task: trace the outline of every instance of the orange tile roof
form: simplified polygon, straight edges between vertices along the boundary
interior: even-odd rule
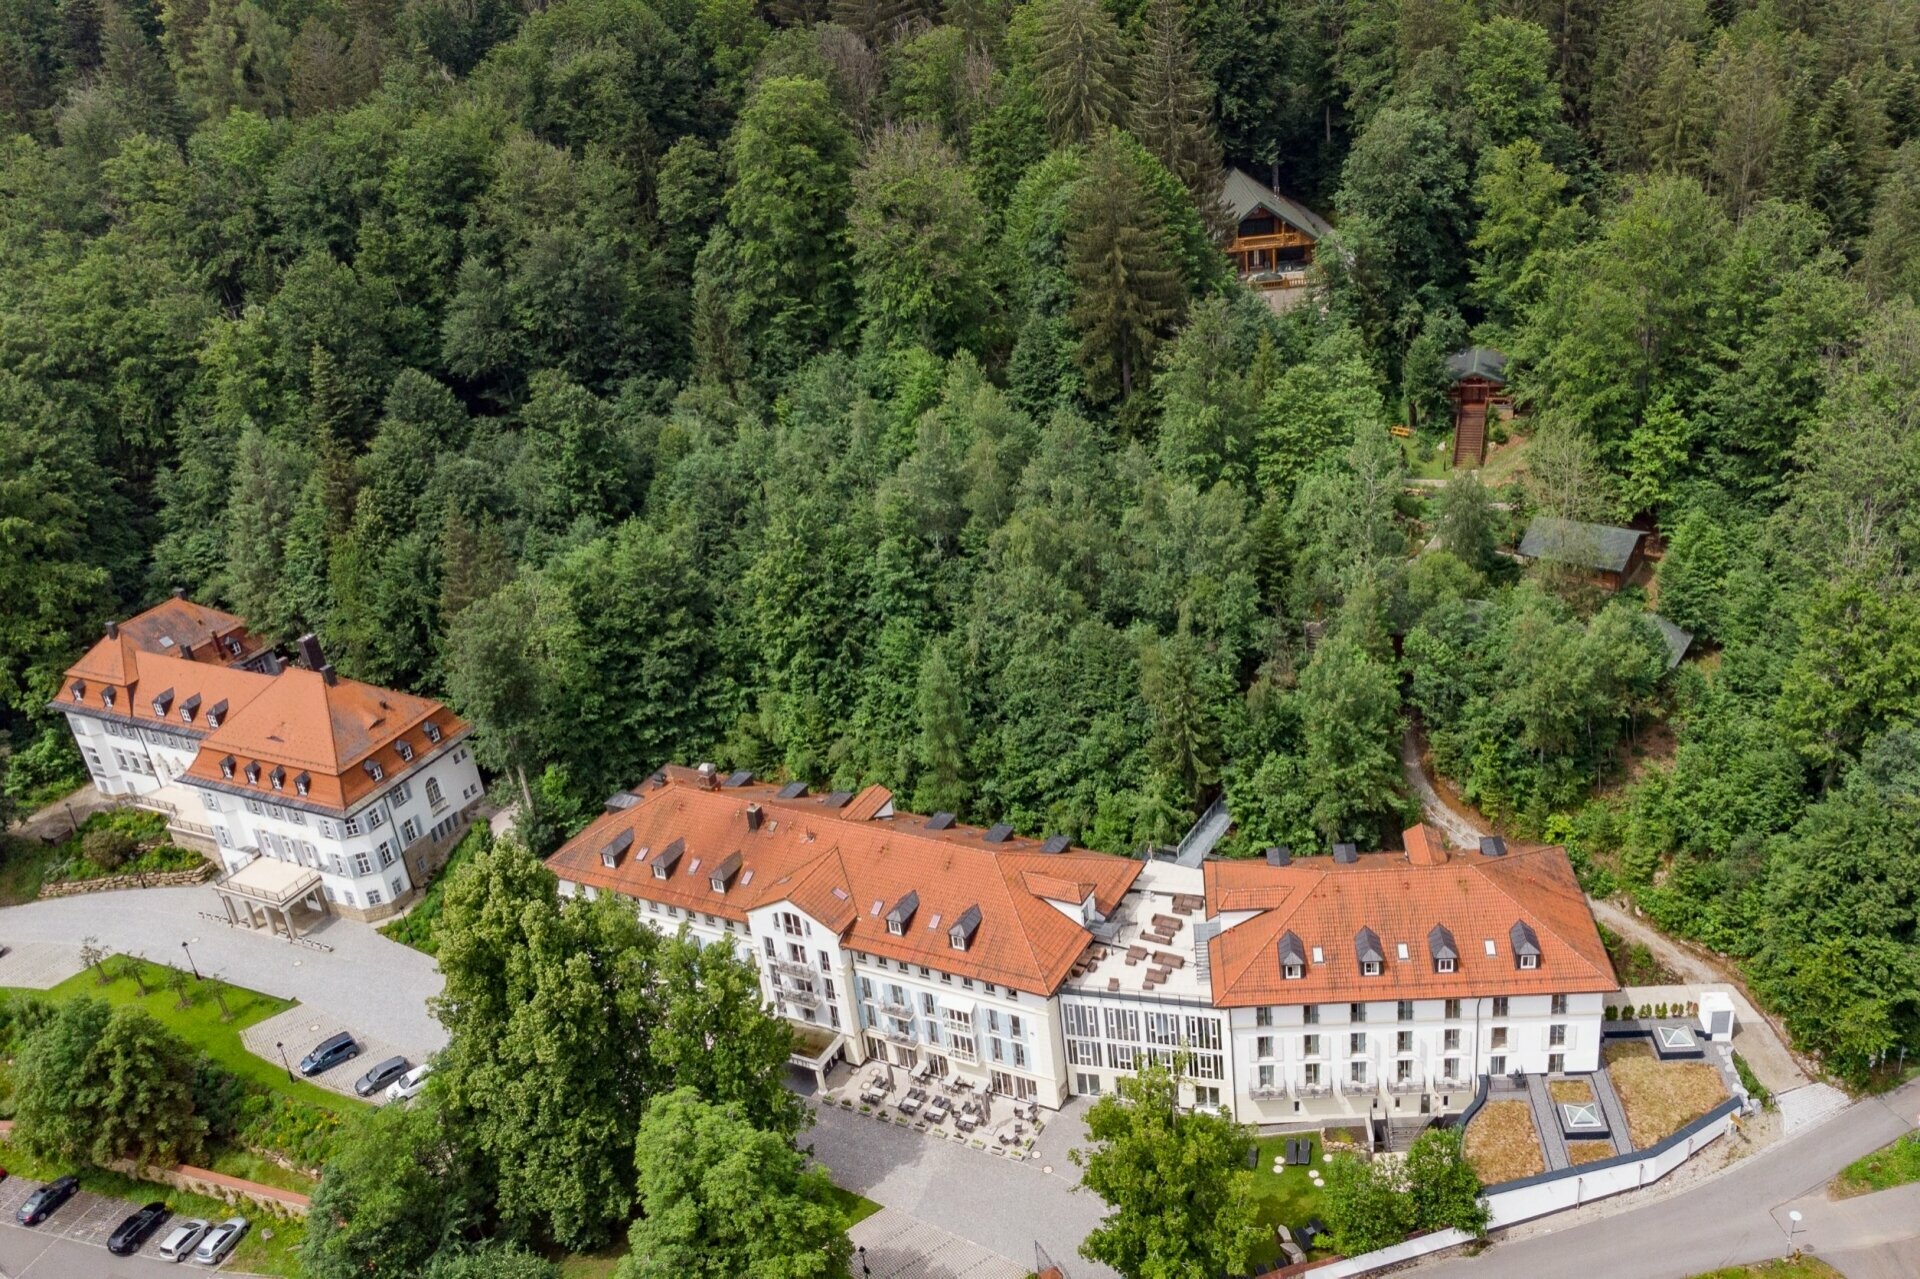
[[[318,672],[289,667],[274,675],[170,655],[210,636],[246,633],[238,618],[175,598],[118,627],[117,634],[98,641],[71,669],[56,708],[157,727],[201,740],[186,778],[231,793],[261,795],[289,805],[346,813],[383,786],[468,734],[469,726],[438,702],[342,678],[331,684]],[[148,646],[162,633],[177,634],[175,646]],[[371,761],[384,773],[379,782],[364,768]],[[257,782],[247,780],[248,764],[260,764]],[[275,768],[284,769],[278,793],[271,783]],[[440,733],[438,743],[425,734],[430,721]],[[224,760],[233,759],[233,777],[225,776]],[[300,794],[295,781],[307,778],[306,794]],[[413,758],[402,757],[402,742]]]
[[[120,635],[131,640],[141,652],[183,656],[222,663],[241,661],[262,651],[265,646],[248,631],[245,622],[235,615],[175,596],[118,625]]]
[[[863,804],[836,805],[818,796],[781,799],[772,785],[708,786],[692,770],[668,767],[634,792],[632,805],[607,812],[547,859],[552,870],[570,881],[736,921],[760,906],[786,901],[839,933],[844,944],[868,953],[928,966],[1038,994],[1052,994],[1091,940],[1090,932],[1033,891],[1036,882],[1091,892],[1101,913],[1112,912],[1141,871],[1138,861],[1082,850],[1043,854],[1037,841],[1015,837],[990,843],[976,827],[929,830],[926,818],[910,815],[858,818]],[[953,950],[946,931],[968,908],[978,906],[982,918],[968,951]],[[918,895],[918,908],[900,937],[888,932],[885,915],[910,892]],[[723,894],[714,890],[709,872],[738,851],[742,866]],[[656,877],[653,864],[678,840],[684,849],[665,878]],[[605,867],[601,852],[625,836],[632,837],[613,869]],[[749,806],[760,810],[758,829],[749,829]]]
[[[1425,865],[1399,853],[1366,854],[1350,866],[1315,857],[1276,867],[1259,861],[1212,860],[1204,866],[1208,913],[1258,912],[1211,939],[1209,957],[1214,1002],[1218,1007],[1509,994],[1612,992],[1618,983],[1564,849],[1549,847],[1514,848],[1504,858],[1462,853]],[[1320,947],[1323,962],[1307,964],[1303,978],[1283,978],[1277,944],[1290,931],[1309,953]],[[1530,927],[1542,954],[1537,969],[1517,969],[1510,933],[1517,922]],[[1379,937],[1384,961],[1379,976],[1362,976],[1355,937],[1368,927]],[[1454,973],[1436,973],[1428,942],[1436,924],[1447,929],[1458,956]],[[1488,938],[1495,944],[1495,955],[1485,953]]]

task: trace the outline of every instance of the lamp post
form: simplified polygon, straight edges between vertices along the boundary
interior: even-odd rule
[[[1788,1236],[1788,1241],[1790,1253],[1794,1250],[1794,1239],[1803,1217],[1801,1212],[1797,1210],[1790,1210],[1788,1214],[1789,1223]]]
[[[283,1067],[286,1071],[289,1082],[294,1082],[294,1077],[289,1064],[285,1051],[283,1042],[276,1041],[276,1048],[282,1057],[283,1063]]]
[[[188,960],[190,967],[196,980],[201,980],[201,976],[197,969],[197,965],[192,958],[188,942],[184,940],[181,944]]]

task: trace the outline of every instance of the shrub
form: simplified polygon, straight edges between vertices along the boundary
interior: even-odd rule
[[[88,861],[103,870],[112,871],[121,867],[131,858],[137,849],[137,842],[131,834],[111,826],[86,831],[81,838],[81,852]]]
[[[1608,1021],[1613,1021],[1618,1020],[1617,1016],[1618,1008],[1614,1005],[1606,1005],[1604,1009],[1603,1020]]]

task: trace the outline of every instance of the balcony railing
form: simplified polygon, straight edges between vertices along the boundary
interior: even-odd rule
[[[882,1000],[879,1005],[883,1014],[905,1018],[913,1017],[913,1008],[908,1004],[894,1001]]]
[[[888,1028],[881,1031],[885,1038],[894,1043],[905,1045],[912,1045],[918,1043],[918,1036],[912,1031],[902,1031],[896,1028]]]
[[[1319,1084],[1305,1084],[1297,1085],[1293,1090],[1295,1096],[1302,1098],[1321,1098],[1331,1095],[1332,1089],[1330,1084],[1323,1083]]]
[[[1255,1086],[1249,1089],[1249,1096],[1252,1100],[1259,1101],[1286,1100],[1288,1093],[1286,1086]]]
[[[774,970],[786,975],[807,979],[813,979],[817,974],[817,970],[807,963],[776,958],[771,961]]]
[[[778,997],[782,1002],[795,1004],[802,1007],[818,1009],[822,1003],[822,997],[817,992],[786,987],[780,987],[777,992]]]
[[[1387,1089],[1389,1093],[1399,1095],[1417,1094],[1426,1091],[1427,1086],[1425,1080],[1417,1078],[1397,1079],[1388,1084]]]

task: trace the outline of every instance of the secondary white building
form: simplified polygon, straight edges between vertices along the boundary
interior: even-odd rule
[[[837,1034],[845,1058],[958,1074],[996,1092],[1057,1107],[1068,1095],[1101,1093],[1148,1059],[1180,1064],[1184,1100],[1260,1125],[1407,1120],[1463,1109],[1483,1074],[1584,1072],[1598,1067],[1603,999],[1617,983],[1563,850],[1484,843],[1480,850],[1449,853],[1425,827],[1407,832],[1408,851],[1293,860],[1277,849],[1260,861],[1209,861],[1203,868],[1130,860],[953,821],[898,813],[884,787],[818,796],[703,768],[668,768],[609,802],[608,811],[549,859],[566,895],[621,894],[651,926],[729,943],[756,958],[768,1004],[792,1020]]]
[[[97,788],[166,814],[174,838],[218,855],[228,876],[241,875],[256,858],[272,858],[306,874],[272,876],[279,903],[248,893],[244,877],[227,900],[254,921],[292,929],[299,908],[374,920],[392,913],[421,890],[463,832],[484,792],[468,741],[470,727],[438,702],[338,677],[311,637],[302,641],[304,666],[287,666],[250,636],[239,618],[176,597],[133,619],[114,625],[70,671],[57,707],[66,717]],[[280,907],[270,922],[252,911],[265,904]]]

